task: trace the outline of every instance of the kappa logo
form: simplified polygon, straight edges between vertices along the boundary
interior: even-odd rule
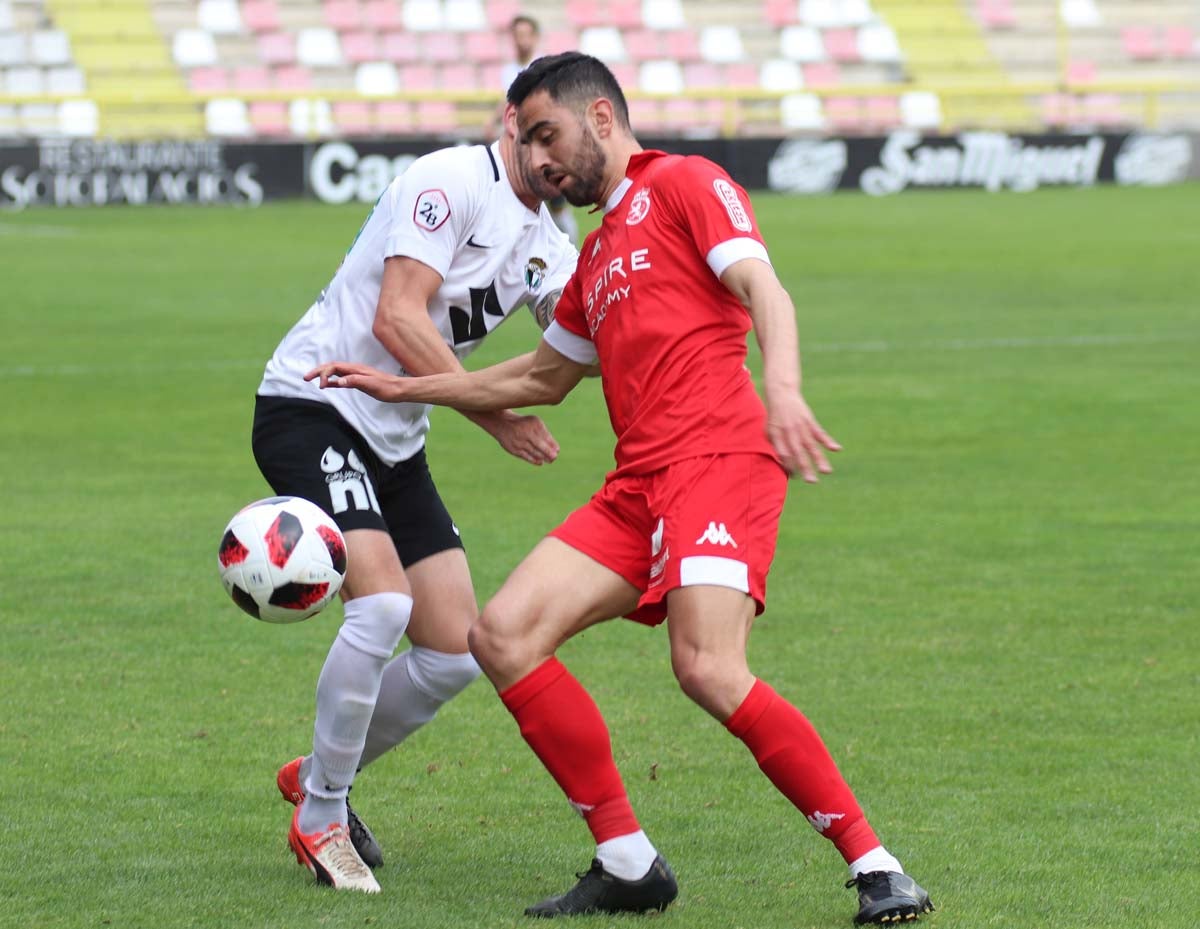
[[[331,447],[327,447],[322,456],[320,463],[321,470],[325,473],[332,509],[335,515],[345,512],[352,507],[356,510],[374,510],[377,514],[381,512],[373,487],[360,458],[352,448],[346,457]]]
[[[642,222],[650,212],[651,204],[649,188],[643,188],[634,194],[626,219],[626,225],[636,225]]]
[[[591,253],[589,257],[589,262],[593,261],[599,253],[601,249],[601,241],[598,235]]]
[[[822,834],[826,830],[836,821],[844,818],[846,814],[838,813],[825,814],[817,810],[806,817],[815,830]]]
[[[737,550],[738,545],[723,523],[710,522],[707,528],[696,541],[695,545],[704,543],[722,546],[730,545]]]
[[[434,231],[440,228],[450,216],[450,205],[444,192],[439,189],[431,189],[422,192],[417,196],[413,215],[413,222],[420,228],[426,231]]]
[[[568,799],[568,803],[581,817],[585,817],[587,813],[588,813],[595,809],[594,805],[587,804],[578,802],[569,798]]]
[[[733,227],[738,230],[746,232],[752,231],[752,223],[747,211],[734,187],[727,181],[718,177],[713,183],[714,191],[723,204]]]

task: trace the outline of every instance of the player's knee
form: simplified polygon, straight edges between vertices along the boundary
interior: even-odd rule
[[[485,608],[468,633],[468,643],[471,653],[485,672],[494,680],[498,677],[508,678],[525,670],[525,666],[529,661],[529,647],[519,632],[519,618],[514,610],[501,601],[493,599]]]
[[[684,655],[672,654],[673,672],[684,694],[716,718],[723,720],[732,714],[745,694],[747,678],[752,681],[752,677],[743,662],[704,652],[694,651]]]

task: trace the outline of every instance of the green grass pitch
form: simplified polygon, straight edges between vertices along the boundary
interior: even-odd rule
[[[932,927],[1181,927],[1194,925],[1200,825],[1200,188],[917,194],[887,200],[755,198],[777,269],[798,305],[808,400],[845,449],[830,480],[791,489],[765,613],[751,641],[752,666],[817,724],[880,834],[939,904]],[[341,607],[293,628],[254,623],[227,601],[216,578],[215,550],[222,525],[241,504],[268,494],[247,447],[253,395],[265,357],[330,276],[367,210],[292,203],[253,209],[121,209],[0,215],[4,381],[0,596],[0,927],[95,929],[526,926],[522,906],[565,888],[590,857],[590,838],[524,744],[486,682],[475,685],[407,745],[361,775],[354,800],[388,855],[379,898],[317,889],[285,848],[289,809],[274,791],[274,769],[310,744],[313,687]],[[849,925],[855,908],[840,859],[771,788],[743,747],[683,698],[670,676],[665,632],[612,622],[567,645],[562,654],[610,719],[616,755],[644,826],[680,874],[681,899],[653,925],[681,929],[800,929]],[[545,416],[564,448],[559,462],[538,471],[513,460],[454,412],[437,412],[428,446],[434,474],[467,542],[481,602],[544,532],[600,483],[613,446],[597,385],[587,384]],[[505,326],[472,363],[497,360],[534,344],[536,329],[526,316]],[[637,919],[588,918],[580,926],[635,926]]]

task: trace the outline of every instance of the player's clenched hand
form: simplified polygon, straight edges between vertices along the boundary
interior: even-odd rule
[[[395,402],[404,400],[404,378],[388,374],[366,365],[346,362],[325,362],[305,374],[305,381],[319,380],[319,388],[355,388],[379,400],[387,402]]]
[[[824,451],[840,451],[842,446],[820,426],[805,400],[797,393],[789,393],[768,403],[767,434],[789,475],[800,474],[806,482],[815,483],[819,474],[833,473],[831,468]]]
[[[512,455],[535,465],[553,462],[558,455],[559,445],[542,420],[534,415],[527,415],[508,412],[502,415],[491,432],[502,447]]]

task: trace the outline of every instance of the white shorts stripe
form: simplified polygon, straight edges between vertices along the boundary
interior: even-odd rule
[[[680,560],[680,586],[712,585],[732,588],[749,594],[748,567],[746,563],[729,558],[712,556],[688,556]]]

